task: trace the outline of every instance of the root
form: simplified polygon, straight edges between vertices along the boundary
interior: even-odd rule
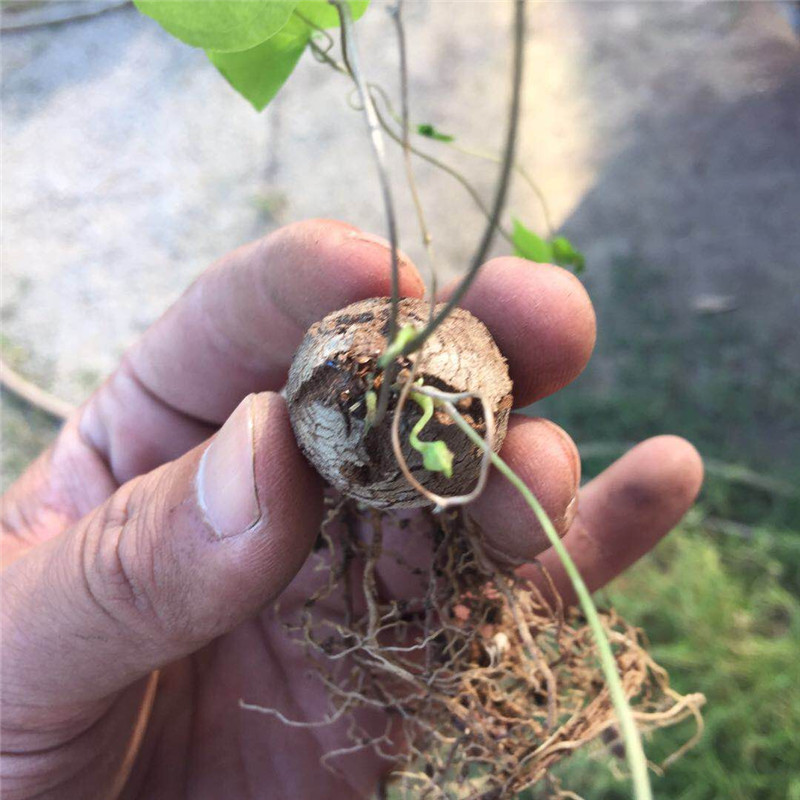
[[[320,537],[327,568],[320,589],[306,604],[299,617],[287,625],[287,634],[306,650],[316,676],[329,692],[328,714],[316,722],[289,721],[279,710],[241,704],[246,708],[274,716],[288,724],[309,727],[339,724],[349,740],[323,757],[322,764],[336,773],[347,754],[368,748],[394,766],[390,780],[398,797],[452,800],[501,800],[547,778],[554,797],[576,797],[551,778],[550,770],[572,752],[595,741],[621,756],[615,716],[591,633],[578,611],[547,600],[538,587],[510,572],[500,573],[484,553],[478,528],[458,510],[429,516],[431,560],[422,575],[385,547],[384,525],[399,525],[393,514],[371,514],[371,535],[365,535],[351,500],[334,507],[325,525],[339,518],[342,534]],[[681,696],[670,688],[667,675],[644,650],[642,634],[609,609],[601,615],[638,726],[642,733],[669,726],[694,715],[700,732],[703,695]],[[388,559],[423,583],[417,599],[391,600],[382,595],[380,574]],[[340,619],[314,616],[314,606],[338,589],[349,597]],[[389,712],[383,731],[367,730],[365,711]],[[344,584],[354,562],[360,565],[361,582]],[[694,736],[662,768],[693,744]]]

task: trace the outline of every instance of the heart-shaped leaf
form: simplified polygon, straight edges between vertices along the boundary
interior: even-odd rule
[[[235,52],[251,49],[277,33],[285,26],[297,5],[296,0],[136,0],[135,4],[141,12],[155,20],[170,33],[185,43],[208,50],[224,52]]]
[[[207,55],[234,89],[244,96],[258,111],[262,111],[278,92],[292,72],[303,52],[310,37],[310,30],[306,24],[295,25],[293,20],[284,29],[256,47],[240,52],[225,52],[207,51]]]

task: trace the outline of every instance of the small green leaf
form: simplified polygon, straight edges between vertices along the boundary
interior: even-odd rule
[[[583,254],[575,248],[571,242],[565,237],[557,237],[552,240],[552,248],[555,261],[560,266],[572,268],[575,274],[581,274],[585,268],[585,258]]]
[[[429,397],[413,391],[409,396],[422,408],[423,414],[409,434],[409,444],[423,455],[423,466],[429,471],[442,473],[448,478],[452,477],[453,454],[445,442],[438,440],[430,442],[419,440],[419,434],[424,428],[433,416],[434,407],[433,400]]]
[[[419,442],[423,458],[423,465],[428,471],[435,472],[441,472],[448,478],[452,477],[453,454],[444,441],[437,440],[432,442]]]
[[[552,263],[554,259],[553,248],[551,244],[534,233],[516,218],[513,219],[512,241],[515,255],[525,258],[538,263]]]
[[[321,28],[337,27],[339,23],[339,17],[337,9],[326,0],[301,0],[295,9],[314,25]],[[358,20],[364,13],[369,4],[369,0],[348,0],[353,20]]]
[[[512,239],[514,254],[538,263],[549,263],[572,269],[575,274],[581,274],[585,268],[585,256],[575,248],[566,237],[556,237],[551,240],[546,240],[540,237],[528,228],[515,217],[513,221]]]
[[[422,136],[444,142],[451,142],[455,140],[454,136],[440,132],[432,124],[419,124],[417,127],[417,133]]]
[[[249,50],[279,32],[287,23],[297,4],[297,0],[135,0],[136,7],[144,14],[155,20],[170,33],[189,45],[222,52],[235,52]]]
[[[255,47],[241,52],[224,53],[213,51],[207,51],[207,55],[229,83],[253,105],[257,111],[261,111],[274,97],[288,78],[299,60],[310,38],[310,30],[306,24],[293,21],[283,30]]]

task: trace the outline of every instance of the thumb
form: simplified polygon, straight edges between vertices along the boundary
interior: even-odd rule
[[[156,668],[192,652],[254,614],[265,603],[282,591],[302,565],[313,543],[322,514],[321,482],[297,449],[283,399],[275,393],[248,396],[209,442],[152,472],[131,481],[65,533],[33,549],[5,570],[3,585],[4,638],[2,652],[4,710],[70,706],[106,697]]]

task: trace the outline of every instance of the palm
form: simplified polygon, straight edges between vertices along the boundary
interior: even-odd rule
[[[311,727],[288,726],[274,716],[239,707],[241,702],[277,710],[294,722],[318,723],[330,712],[330,694],[314,675],[308,651],[286,630],[286,624],[307,613],[315,630],[329,630],[327,622],[342,623],[348,610],[340,581],[326,597],[308,610],[307,600],[327,586],[330,561],[325,550],[311,556],[277,603],[187,658],[165,668],[159,675],[153,711],[141,755],[131,776],[127,797],[173,796],[173,792],[149,780],[148,775],[170,775],[169,765],[187,765],[183,780],[193,788],[187,796],[214,798],[228,792],[237,797],[260,796],[257,787],[269,787],[272,796],[337,798],[368,793],[389,763],[367,748],[330,761],[327,767],[321,766],[321,756],[349,744],[346,721]],[[387,532],[403,550],[402,559],[422,565],[426,559],[424,528],[429,524],[426,515],[406,511],[404,531],[417,533],[413,540],[403,539],[388,525]],[[382,587],[393,585],[393,599],[420,595],[406,569],[398,569],[390,554],[380,562],[378,580]],[[389,717],[374,711],[357,711],[358,722],[372,731],[383,731]],[[348,612],[363,613],[363,595],[354,591]],[[344,532],[338,522],[328,528],[335,541],[341,541]],[[180,743],[168,750],[149,744],[158,740]],[[351,574],[360,576],[363,563],[354,562]],[[161,767],[150,759],[165,761]]]
[[[324,314],[359,299],[388,293],[387,249],[349,226],[323,221],[294,225],[232,254],[202,278],[131,352],[120,369],[68,424],[54,447],[8,492],[3,505],[4,597],[3,697],[4,785],[9,797],[244,798],[342,798],[368,795],[387,764],[367,748],[338,758],[339,777],[321,767],[320,756],[350,744],[342,722],[322,727],[288,727],[276,718],[240,708],[239,700],[277,709],[296,721],[319,722],[328,710],[328,693],[310,673],[309,655],[287,637],[282,624],[302,609],[319,578],[308,555],[321,519],[322,486],[296,449],[278,391],[304,328]],[[701,466],[690,445],[668,436],[641,445],[581,490],[580,502],[575,502],[580,470],[575,446],[561,430],[544,420],[513,416],[502,455],[541,499],[590,587],[599,587],[649,549],[683,514],[700,486]],[[517,405],[526,405],[563,387],[583,369],[594,342],[594,315],[582,285],[562,270],[506,258],[487,264],[464,304],[487,325],[509,361]],[[197,503],[195,476],[208,439],[248,392],[266,392],[252,401],[259,414],[247,462],[260,499],[269,509],[246,533],[221,541],[212,535]],[[570,586],[526,508],[495,474],[471,509],[494,552],[522,563],[538,556],[569,602]],[[414,589],[387,564],[380,589],[388,596],[413,594]],[[316,625],[343,612],[341,594],[313,607]],[[410,263],[402,262],[401,292],[419,297],[423,285]],[[405,536],[404,557],[425,561],[424,537]],[[387,722],[378,713],[361,721],[378,732]]]

